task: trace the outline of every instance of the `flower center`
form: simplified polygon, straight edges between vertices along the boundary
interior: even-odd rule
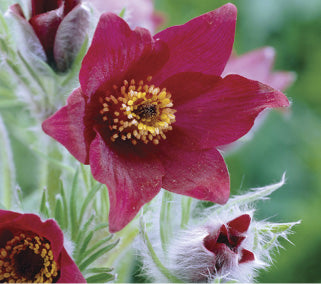
[[[110,138],[113,143],[118,139],[124,140],[130,140],[134,146],[140,141],[146,144],[150,142],[156,145],[163,139],[166,139],[165,132],[172,130],[171,124],[175,122],[175,114],[176,110],[172,108],[173,104],[171,98],[171,94],[164,88],[161,90],[153,85],[144,84],[143,79],[137,83],[132,79],[129,84],[128,80],[123,80],[123,84],[120,88],[115,85],[113,87],[114,91],[113,94],[106,93],[104,97],[99,98],[102,105],[100,112],[103,120],[108,126],[112,133]],[[147,79],[148,83],[151,79],[150,75]]]
[[[0,283],[9,282],[13,283],[24,282],[40,283],[47,282],[56,282],[58,279],[58,270],[57,265],[53,258],[53,254],[50,243],[47,239],[39,236],[31,232],[19,232],[13,233],[8,230],[4,230],[0,235],[2,245],[0,249]]]

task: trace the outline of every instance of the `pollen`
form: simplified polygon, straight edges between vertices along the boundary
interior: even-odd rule
[[[57,264],[53,259],[53,255],[50,242],[45,238],[37,235],[31,232],[22,232],[5,230],[0,233],[6,235],[8,240],[4,246],[0,248],[0,283],[43,283],[45,282],[52,283],[57,281],[59,276],[59,272]]]
[[[136,82],[134,79],[124,80],[121,86],[113,85],[113,90],[104,94],[99,100],[101,104],[100,114],[102,115],[102,120],[107,126],[111,132],[110,139],[113,143],[117,140],[130,141],[134,146],[138,143],[152,143],[156,146],[162,140],[166,139],[165,133],[173,129],[172,125],[175,121],[175,114],[176,110],[173,107],[173,103],[170,92],[165,88],[161,89],[153,85],[149,84],[153,77],[148,76],[145,84],[143,80]]]

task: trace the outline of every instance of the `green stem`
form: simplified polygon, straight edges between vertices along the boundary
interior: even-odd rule
[[[146,232],[144,228],[144,225],[142,219],[141,220],[141,226],[140,224],[141,229],[141,233],[144,241],[147,247],[151,257],[153,261],[158,268],[159,270],[170,282],[175,283],[184,283],[180,279],[171,274],[169,270],[162,264],[160,260],[157,256],[154,250]]]
[[[171,218],[172,218],[171,214],[171,210],[172,206],[173,196],[170,192],[166,191],[163,192],[161,211],[160,212],[160,230],[161,242],[163,250],[166,251],[168,242],[172,234]]]
[[[114,263],[118,258],[132,243],[138,234],[139,232],[138,228],[135,226],[136,222],[133,222],[127,226],[121,231],[117,233],[116,232],[116,237],[120,239],[120,240],[119,244],[115,247],[112,253],[110,254],[106,263],[106,267],[113,266]]]
[[[192,198],[190,197],[182,196],[181,203],[182,210],[181,223],[181,228],[184,229],[185,229],[188,224],[190,215],[191,206],[192,202]]]

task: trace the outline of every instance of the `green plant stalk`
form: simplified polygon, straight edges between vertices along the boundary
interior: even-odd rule
[[[160,230],[161,242],[163,250],[166,252],[167,247],[169,239],[170,238],[172,234],[171,218],[171,212],[173,197],[172,193],[171,193],[167,191],[163,191],[162,202],[160,214]]]
[[[132,222],[122,230],[120,232],[116,233],[116,237],[120,239],[119,243],[110,254],[106,263],[106,267],[113,266],[115,262],[118,258],[132,243],[139,233],[139,230],[136,225]]]
[[[182,196],[181,203],[182,212],[181,219],[181,228],[184,229],[185,229],[188,224],[190,216],[191,205],[192,203],[192,197]]]
[[[184,283],[180,279],[171,274],[169,270],[162,264],[160,260],[157,256],[154,250],[146,232],[144,228],[144,223],[143,225],[141,220],[141,233],[145,243],[147,247],[151,257],[153,261],[158,268],[161,273],[170,281],[168,282],[177,283]]]

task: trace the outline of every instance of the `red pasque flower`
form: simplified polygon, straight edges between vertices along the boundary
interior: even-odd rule
[[[81,0],[31,0],[32,7],[31,16],[28,22],[19,4],[12,5],[9,9],[16,16],[21,20],[23,24],[29,25],[30,24],[41,44],[46,55],[48,63],[59,71],[64,71],[69,68],[74,56],[80,49],[84,39],[89,22],[89,15],[87,10],[81,6]]]
[[[226,65],[221,77],[223,77],[229,74],[238,74],[247,78],[254,80],[256,80],[280,90],[284,90],[288,87],[293,83],[295,79],[295,75],[293,72],[279,71],[272,71],[273,66],[275,58],[275,52],[274,48],[270,47],[266,47],[251,51],[242,55],[238,56],[236,54],[232,54]]]
[[[82,283],[86,282],[78,268],[66,251],[63,244],[64,240],[63,234],[55,221],[50,219],[44,222],[35,214],[22,214],[10,211],[0,210],[0,282],[19,282],[46,283],[44,282],[57,283]]]
[[[242,247],[242,241],[246,238],[245,234],[250,226],[251,218],[248,214],[244,214],[236,218],[226,224],[221,225],[219,229],[209,233],[209,235],[205,237],[203,243],[205,248],[209,251],[213,253],[214,263],[213,272],[218,273],[223,269],[227,270],[236,265],[256,260],[255,259],[254,254],[250,251]]]
[[[183,25],[169,28],[152,37],[148,31],[142,28],[131,29],[122,19],[113,14],[102,14],[90,47],[83,61],[80,73],[80,87],[71,94],[66,105],[43,123],[43,130],[66,147],[81,163],[90,164],[94,178],[107,185],[110,197],[109,225],[112,232],[122,229],[136,214],[143,204],[147,203],[159,192],[161,187],[173,192],[212,202],[225,203],[229,196],[229,175],[223,159],[216,147],[233,142],[248,132],[258,114],[267,107],[283,107],[289,104],[287,98],[281,93],[266,85],[233,74],[222,79],[220,76],[230,55],[234,39],[236,16],[236,9],[234,5],[228,4],[216,10],[196,18]]]

